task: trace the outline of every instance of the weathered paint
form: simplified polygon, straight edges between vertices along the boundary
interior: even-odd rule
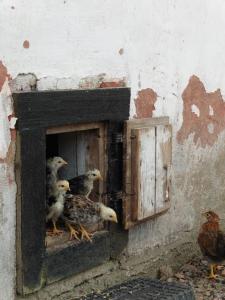
[[[23,47],[26,49],[29,49],[30,45],[30,42],[27,40],[26,39],[23,43]]]
[[[32,6],[26,1],[19,1],[12,3],[6,0],[1,0],[0,5],[1,16],[0,21],[1,34],[5,38],[0,40],[1,57],[10,72],[13,79],[10,83],[12,91],[37,89],[43,90],[87,88],[98,88],[104,82],[114,82],[115,77],[120,80],[125,79],[126,85],[131,87],[131,106],[130,115],[139,117],[152,116],[169,116],[173,127],[173,162],[171,171],[172,183],[171,208],[168,213],[156,219],[133,228],[129,233],[129,243],[126,250],[131,255],[141,253],[148,247],[154,259],[162,248],[167,249],[175,243],[178,249],[182,238],[191,245],[190,249],[195,249],[195,238],[199,223],[199,215],[202,209],[211,208],[221,213],[225,217],[224,209],[225,177],[224,170],[225,158],[224,141],[225,135],[223,122],[217,109],[223,109],[222,103],[225,92],[225,79],[223,66],[225,42],[221,29],[225,27],[225,2],[221,0],[192,0],[188,1],[170,0],[166,1],[146,0],[141,1],[119,0],[112,1],[106,0],[58,1],[56,6],[54,0],[41,0],[33,2]],[[5,161],[0,165],[1,171],[0,217],[5,222],[0,227],[0,268],[0,290],[4,292],[4,300],[13,299],[14,252],[15,236],[15,205],[14,184],[8,185],[13,179],[13,165],[8,168]],[[12,139],[7,116],[14,114],[10,108],[10,95],[4,75],[3,80],[4,89],[1,93],[0,108],[0,142],[1,160],[6,159]],[[185,102],[182,95],[193,73],[204,83],[204,88],[199,81],[196,85],[206,99],[206,106],[201,99],[201,105],[194,102],[185,110]],[[138,92],[151,88],[154,97],[147,95],[143,101],[139,100]],[[8,74],[7,69],[0,63],[0,83],[3,74]],[[29,49],[23,49],[23,42],[26,38],[31,44]],[[190,115],[195,120],[194,127],[190,126],[188,119]],[[49,286],[46,290],[46,300],[48,296]],[[1,192],[4,185],[4,196]],[[3,236],[2,231],[9,233]],[[200,117],[204,110],[204,118]],[[190,85],[188,91],[194,88]],[[199,117],[201,122],[196,123]]]
[[[15,122],[16,120],[13,116],[13,112],[11,94],[8,83],[9,76],[6,67],[5,68],[1,62],[0,73],[0,241],[1,239],[0,248],[0,292],[0,299],[14,299],[15,271],[15,225],[16,221],[15,210],[15,206],[16,188],[14,176],[14,165],[15,143]]]
[[[206,92],[205,88],[203,84],[198,77],[193,75],[190,79],[189,82],[182,95],[184,105],[183,108],[183,123],[181,128],[177,134],[177,138],[178,142],[182,143],[190,134],[193,134],[193,142],[199,146],[205,147],[207,145],[211,146],[217,141],[219,133],[224,130],[225,126],[225,103],[222,97],[220,89],[219,89],[214,92]]]
[[[136,113],[135,117],[140,118],[145,118],[152,117],[153,113],[153,110],[155,110],[155,106],[154,105],[157,99],[157,95],[156,92],[149,88],[145,89],[144,89],[138,92],[138,95],[136,99],[135,98]]]
[[[121,56],[122,55],[124,54],[124,49],[122,48],[120,48],[118,52]]]
[[[99,87],[102,88],[111,88],[124,87],[126,84],[124,80],[121,80],[117,79],[119,80],[109,81],[103,81],[100,85]]]
[[[0,61],[0,90],[1,92],[4,82],[5,84],[6,79],[10,79],[10,75],[8,73],[7,69],[3,64],[1,60]]]

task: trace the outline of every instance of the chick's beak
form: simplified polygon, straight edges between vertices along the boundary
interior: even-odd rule
[[[100,174],[99,179],[99,180],[103,181],[103,178]]]
[[[66,165],[68,165],[68,163],[64,160],[63,159],[63,164]]]
[[[117,216],[115,216],[112,221],[116,223],[118,223]]]

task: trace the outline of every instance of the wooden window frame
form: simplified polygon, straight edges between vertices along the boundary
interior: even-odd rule
[[[122,136],[124,120],[128,119],[129,115],[130,93],[130,88],[118,88],[114,89],[104,89],[88,90],[27,92],[13,93],[15,114],[18,119],[17,132],[16,177],[18,187],[17,198],[17,293],[24,295],[31,293],[50,283],[87,270],[99,265],[120,253],[126,247],[128,235],[122,228],[122,181],[118,180],[122,175],[122,142],[117,136]],[[92,243],[82,242],[77,245],[73,244],[53,253],[47,253],[45,245],[45,197],[46,190],[45,186],[46,174],[46,134],[58,130],[62,126],[69,128],[75,124],[91,123],[94,122],[105,122],[107,126],[107,146],[109,171],[107,175],[106,186],[108,202],[118,211],[120,222],[119,226],[110,226],[109,231],[96,235]]]

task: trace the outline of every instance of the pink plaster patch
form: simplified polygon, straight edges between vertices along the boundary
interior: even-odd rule
[[[202,147],[209,145],[211,146],[217,141],[219,133],[225,129],[225,103],[222,97],[221,93],[219,88],[213,92],[207,92],[203,84],[197,76],[193,75],[189,80],[189,82],[182,95],[183,101],[183,123],[181,128],[177,134],[177,139],[179,143],[183,143],[187,139],[190,134],[193,134],[194,139],[194,143]]]
[[[0,92],[2,88],[2,87],[5,82],[5,81],[8,77],[9,80],[11,78],[7,71],[7,69],[3,64],[1,60],[0,61]]]
[[[30,42],[27,40],[26,39],[23,43],[23,47],[26,49],[28,49],[30,46]]]
[[[119,80],[117,81],[105,81],[100,84],[100,88],[112,88],[123,87],[125,86],[125,82],[123,80]]]
[[[155,111],[155,107],[154,105],[157,99],[157,95],[156,92],[149,88],[139,90],[137,98],[135,99],[136,113],[135,118],[145,118],[152,117],[153,111],[154,109]]]

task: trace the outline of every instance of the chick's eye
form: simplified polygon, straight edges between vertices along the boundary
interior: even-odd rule
[[[57,163],[59,164],[63,162],[59,161]]]
[[[96,174],[93,174],[93,176],[96,176]]]
[[[112,218],[112,215],[111,215],[108,217]]]

